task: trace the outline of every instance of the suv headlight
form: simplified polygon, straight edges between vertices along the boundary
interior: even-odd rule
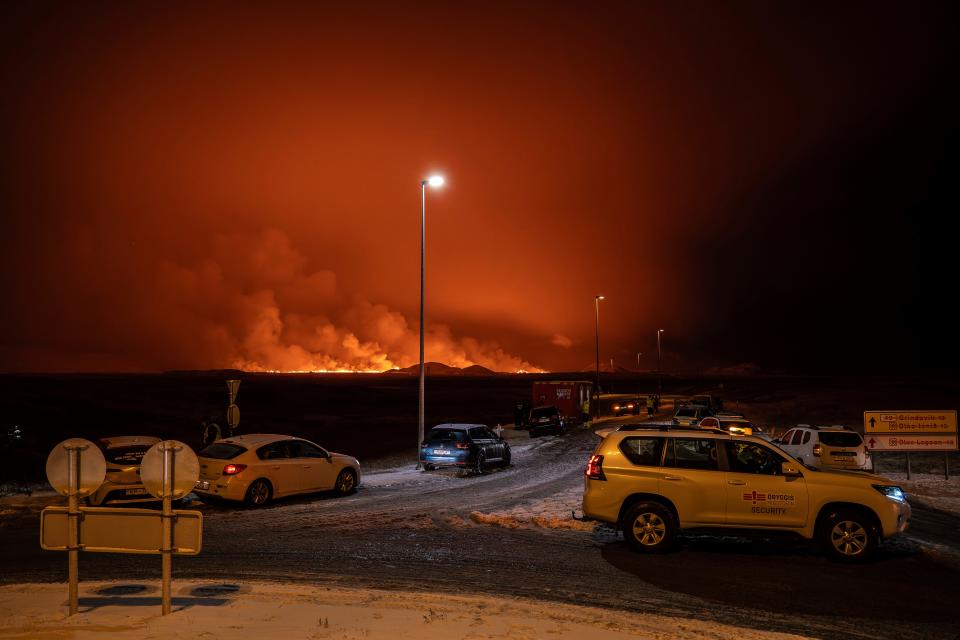
[[[906,497],[900,487],[885,485],[872,485],[876,490],[891,499],[900,502],[906,502]]]

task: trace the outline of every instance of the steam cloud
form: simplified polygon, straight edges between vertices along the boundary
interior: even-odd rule
[[[209,257],[189,266],[166,261],[160,269],[157,300],[174,326],[191,324],[202,345],[197,347],[211,366],[221,365],[252,371],[383,371],[419,363],[419,336],[402,314],[357,295],[348,295],[338,290],[336,276],[331,270],[309,271],[306,258],[292,246],[285,232],[269,229],[257,234],[221,235],[215,239]],[[497,343],[466,337],[456,337],[447,325],[428,325],[425,342],[426,359],[462,368],[477,364],[496,371],[539,371],[536,365],[504,351]]]

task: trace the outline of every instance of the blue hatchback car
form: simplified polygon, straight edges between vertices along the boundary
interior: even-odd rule
[[[442,424],[434,427],[426,434],[425,441],[421,444],[419,460],[424,469],[428,471],[439,467],[454,466],[471,470],[482,474],[487,467],[495,464],[506,467],[510,465],[511,453],[509,444],[486,426],[478,424]]]

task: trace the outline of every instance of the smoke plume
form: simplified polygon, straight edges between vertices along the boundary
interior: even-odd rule
[[[271,228],[257,234],[220,235],[214,241],[210,256],[192,264],[164,263],[157,277],[162,313],[173,316],[172,326],[195,324],[199,352],[208,352],[208,366],[227,366],[252,371],[381,371],[409,366],[419,361],[419,335],[403,314],[357,295],[340,292],[335,273],[325,270],[309,271],[307,258],[292,246],[287,234]],[[498,371],[539,370],[531,362],[506,352],[497,343],[456,336],[448,325],[428,323],[425,342],[426,359],[461,368],[477,364]]]

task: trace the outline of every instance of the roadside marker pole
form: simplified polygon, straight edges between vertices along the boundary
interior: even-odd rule
[[[906,453],[906,461],[907,479],[910,480],[911,478],[911,463],[910,452]]]

